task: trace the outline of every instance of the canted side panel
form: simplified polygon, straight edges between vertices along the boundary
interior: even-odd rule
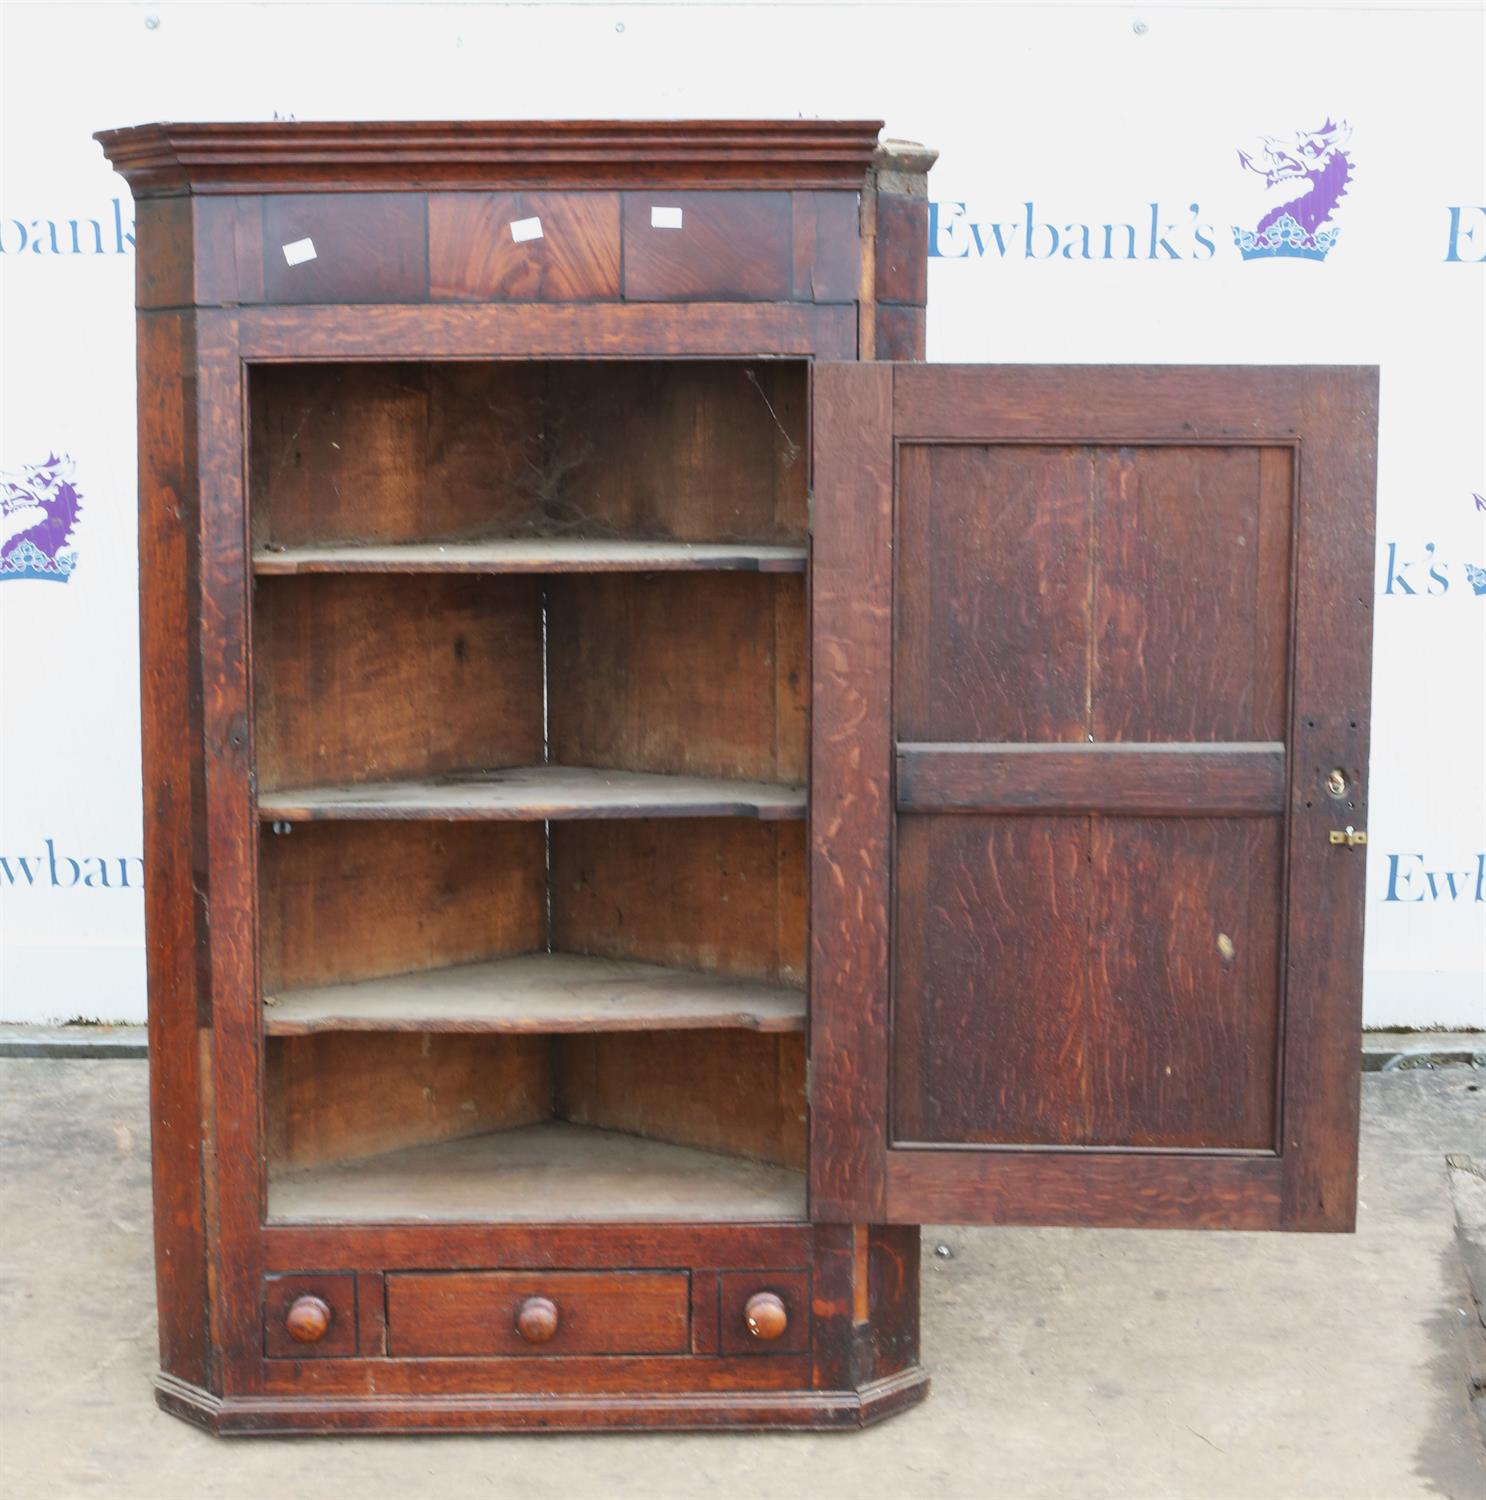
[[[892,1134],[897,1143],[1275,1151],[1281,1034],[1280,950],[1284,908],[1282,751],[1289,695],[1291,472],[1289,451],[1256,447],[914,444],[900,450],[894,694],[901,759],[895,904]],[[933,798],[956,811],[935,816]]]
[[[189,315],[156,312],[138,317],[140,567],[149,584],[140,595],[145,860],[151,873],[145,891],[149,1009],[151,1123],[156,1277],[161,1370],[209,1389],[220,1383],[209,1345],[207,1233],[202,1160],[207,1094],[203,1087],[203,1035],[210,1035],[211,982],[202,955],[205,885],[201,844],[203,809],[199,632],[199,582],[192,534],[198,518],[198,472],[194,449],[195,415],[191,399],[195,344]]]

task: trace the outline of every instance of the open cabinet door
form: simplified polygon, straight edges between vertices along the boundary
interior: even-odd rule
[[[815,368],[812,576],[811,1215],[823,1220],[1344,1230],[1354,1225],[1376,431],[1376,371],[1348,368],[825,365]]]

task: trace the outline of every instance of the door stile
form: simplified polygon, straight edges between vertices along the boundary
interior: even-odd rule
[[[893,488],[892,398],[893,366],[880,363],[856,365],[817,364],[812,371],[812,425],[815,436],[811,576],[811,731],[809,1212],[813,1220],[881,1223],[885,1209],[889,1011],[889,948],[893,812],[891,707]]]
[[[262,1208],[262,1028],[257,971],[256,822],[252,776],[248,529],[246,495],[246,379],[236,312],[197,311],[196,420],[200,485],[200,601],[202,717],[205,812],[205,868],[197,873],[207,892],[212,1018],[206,1173],[207,1211],[217,1226],[210,1239],[216,1248],[213,1344],[222,1351],[224,1395],[240,1390],[259,1353],[258,1270]]]

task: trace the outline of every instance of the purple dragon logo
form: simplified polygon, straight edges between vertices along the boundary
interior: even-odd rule
[[[73,482],[74,462],[70,457],[51,454],[42,465],[25,465],[20,472],[0,473],[0,581],[28,578],[65,583],[76,567],[77,551],[68,546],[81,511],[81,495]]]
[[[1257,150],[1238,152],[1243,167],[1264,177],[1271,203],[1254,230],[1233,226],[1234,241],[1244,261],[1267,258],[1298,258],[1322,262],[1335,244],[1340,231],[1330,223],[1353,175],[1350,157],[1344,147],[1350,135],[1350,125],[1327,120],[1319,130],[1298,133],[1292,138],[1265,137]]]

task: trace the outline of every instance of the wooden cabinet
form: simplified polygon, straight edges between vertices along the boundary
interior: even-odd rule
[[[137,196],[147,888],[162,1406],[218,1431],[859,1425],[919,1400],[919,1222],[1347,1229],[1353,1219],[1363,857],[1334,833],[1364,828],[1375,374],[1347,369],[923,366],[928,152],[879,146],[875,123],[788,122],[146,126],[99,137]]]

